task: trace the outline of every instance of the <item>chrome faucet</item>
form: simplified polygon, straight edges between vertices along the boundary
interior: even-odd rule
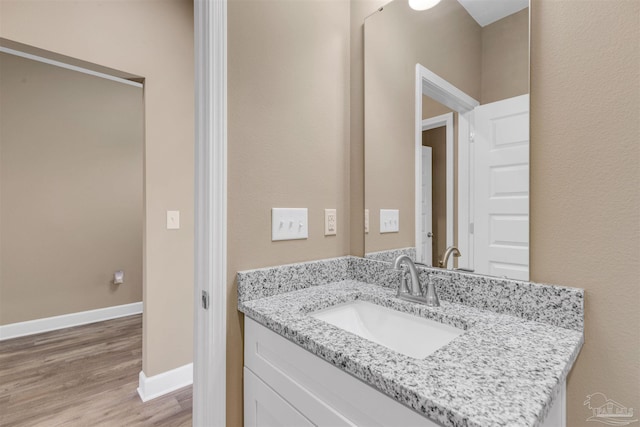
[[[439,267],[442,268],[447,268],[448,260],[452,253],[455,257],[460,257],[461,255],[460,251],[459,250],[456,246],[449,246],[445,251],[443,257],[439,262]]]
[[[409,256],[405,255],[400,255],[395,259],[394,264],[394,269],[401,270],[401,265],[404,261],[406,263],[409,269],[411,280],[411,291],[407,288],[406,283],[406,279],[403,275],[403,286],[400,286],[407,292],[413,295],[421,295],[421,288],[418,274],[417,269],[413,261]]]
[[[425,304],[428,306],[440,306],[438,296],[430,274],[429,274],[426,290],[421,286],[417,269],[411,258],[406,255],[399,255],[394,262],[394,269],[402,271],[401,265],[404,263],[408,265],[411,279],[411,288],[408,287],[406,277],[402,276],[401,284],[398,289],[397,297],[404,300]]]

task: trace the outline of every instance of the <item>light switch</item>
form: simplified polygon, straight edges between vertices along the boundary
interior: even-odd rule
[[[364,231],[365,233],[369,233],[369,209],[365,209],[364,214]]]
[[[175,230],[180,229],[180,212],[178,211],[167,211],[167,224],[166,226],[168,230]]]
[[[307,208],[272,208],[272,241],[306,239],[308,238],[308,215]]]
[[[399,232],[399,210],[395,209],[380,209],[380,233],[388,233]]]
[[[324,236],[337,235],[337,216],[336,209],[325,209],[325,229]]]

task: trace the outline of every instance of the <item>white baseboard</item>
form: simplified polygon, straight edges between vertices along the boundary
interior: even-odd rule
[[[15,323],[0,326],[0,341],[40,333],[71,327],[142,313],[143,309],[143,302],[137,302],[128,304],[56,316]]]
[[[141,371],[139,375],[139,386],[137,391],[142,401],[146,402],[181,388],[193,384],[193,363],[192,363],[153,376],[148,377]]]

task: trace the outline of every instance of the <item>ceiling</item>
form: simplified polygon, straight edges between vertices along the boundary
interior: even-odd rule
[[[483,27],[521,10],[529,6],[529,0],[457,0],[477,22],[479,25]]]

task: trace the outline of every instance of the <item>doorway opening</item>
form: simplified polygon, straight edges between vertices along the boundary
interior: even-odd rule
[[[109,74],[104,67],[87,68],[87,63],[7,40],[0,39],[1,86],[0,203],[1,276],[0,281],[0,339],[7,339],[129,315],[142,313],[144,205],[144,103],[142,78]]]
[[[418,261],[430,266],[438,266],[440,258],[448,246],[452,245],[454,241],[454,207],[455,181],[454,148],[455,144],[454,131],[454,114],[450,112],[422,120],[422,137],[420,141],[421,159],[421,186],[420,197],[416,204],[416,218],[420,217],[420,227],[416,229],[420,237],[416,252]],[[425,108],[423,114],[429,115],[430,108]]]
[[[143,321],[143,238],[145,226],[144,196],[145,192],[144,165],[145,149],[144,78],[0,38],[0,236],[2,251],[0,258],[0,337],[5,367],[14,374],[10,400],[1,404],[3,416],[24,421],[26,407],[32,423],[105,422],[104,413],[108,413],[114,424],[138,424],[148,419],[148,412],[167,404],[168,399],[178,400],[184,407],[172,419],[191,420],[190,390],[143,405],[135,391],[142,366]],[[35,383],[40,391],[37,396],[32,395]],[[66,399],[58,398],[63,389]]]

